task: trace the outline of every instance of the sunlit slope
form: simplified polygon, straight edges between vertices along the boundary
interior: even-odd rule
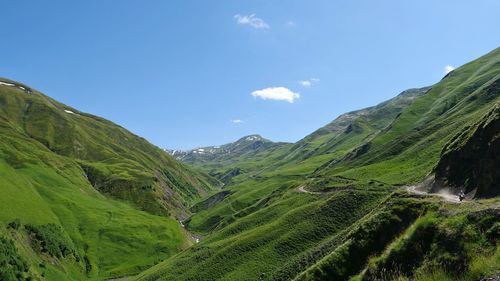
[[[430,88],[426,87],[404,91],[394,98],[375,106],[344,114],[340,116],[329,124],[294,144],[283,145],[276,149],[265,149],[261,152],[250,157],[230,158],[231,163],[225,166],[227,173],[214,173],[214,175],[230,176],[231,181],[222,193],[213,197],[219,200],[224,197],[224,203],[215,205],[212,201],[213,208],[198,208],[197,213],[186,223],[191,230],[203,232],[210,231],[232,220],[232,215],[259,202],[263,196],[268,196],[278,187],[280,182],[293,179],[298,182],[306,180],[310,189],[326,189],[341,186],[352,185],[352,179],[333,178],[317,179],[311,173],[327,162],[341,159],[360,144],[371,139],[393,122],[395,118],[417,98],[425,94]],[[355,183],[359,187],[364,186],[387,190],[391,186],[370,179]],[[209,170],[220,163],[226,163],[229,159],[223,159],[213,163],[193,160],[193,165]]]
[[[398,192],[386,197],[387,193],[370,191],[339,191],[326,196],[306,194],[291,189],[278,197],[274,197],[257,211],[236,220],[197,245],[149,269],[138,276],[137,280],[293,280],[363,280],[392,280],[391,278],[411,278],[418,275],[419,280],[455,280],[460,275],[472,281],[494,274],[499,265],[498,238],[499,201],[468,202],[461,205],[443,204],[438,197],[424,197]]]
[[[47,280],[79,280],[87,278],[100,279],[106,276],[119,276],[131,274],[182,249],[187,243],[177,221],[139,211],[127,204],[110,199],[101,194],[91,186],[81,168],[74,160],[55,154],[36,141],[2,125],[0,129],[2,140],[0,144],[0,192],[0,236],[16,242],[17,248],[24,260],[31,266],[29,275],[34,276],[45,275]],[[35,243],[26,237],[27,233],[23,226],[16,230],[8,228],[6,224],[18,220],[23,225],[43,226],[53,223],[62,227],[63,235],[68,235],[75,246],[79,261],[74,258],[59,258],[54,264],[54,258],[41,255]]]
[[[405,109],[412,104],[415,99],[425,94],[431,88],[429,87],[406,90],[390,100],[381,103],[375,106],[343,114],[330,123],[302,139],[296,143],[280,157],[280,161],[274,164],[272,169],[278,168],[279,173],[310,173],[320,165],[328,161],[332,161],[340,159],[348,152],[361,142],[368,141],[391,123]]]
[[[313,155],[301,161],[290,159],[291,164],[280,166],[270,158],[269,168],[261,169],[259,173],[235,177],[232,184],[223,191],[231,193],[222,202],[208,209],[199,210],[189,221],[188,226],[193,230],[203,232],[209,231],[231,219],[234,214],[259,202],[263,197],[268,196],[278,187],[280,182],[292,179],[308,186],[309,191],[329,191],[338,188],[357,188],[381,190],[389,190],[393,187],[420,182],[433,172],[433,168],[438,162],[443,147],[455,135],[481,119],[486,112],[499,103],[498,80],[500,75],[499,60],[499,49],[456,70],[434,86],[431,90],[412,91],[419,94],[408,96],[405,92],[397,97],[370,110],[362,110],[361,119],[368,119],[374,123],[361,130],[345,129],[359,124],[360,117],[353,118],[354,113],[343,115],[352,117],[340,117],[329,126],[298,142],[303,144],[294,146],[298,151],[301,146],[310,147],[314,136],[329,135],[330,141],[321,141],[319,146],[330,146],[333,150],[324,154]],[[392,112],[393,119],[386,118],[380,119],[384,112]],[[397,99],[407,96],[412,100],[403,99],[404,103]],[[404,107],[400,113],[392,109]]]
[[[484,280],[497,274],[500,263],[500,252],[498,248],[498,235],[500,212],[498,208],[499,200],[490,200],[478,202],[466,202],[462,204],[443,204],[438,197],[430,197],[426,198],[397,192],[383,204],[350,228],[348,233],[333,251],[304,269],[303,264],[295,263],[296,268],[288,267],[269,280],[349,280],[353,281],[398,280],[461,280],[465,281]]]
[[[241,159],[233,164],[238,167],[254,163],[259,169],[248,168],[249,173],[242,173],[232,177],[232,184],[226,187],[223,193],[231,195],[225,198],[223,203],[208,209],[199,210],[187,224],[189,228],[195,231],[205,232],[213,229],[231,218],[233,214],[258,202],[264,196],[270,195],[281,182],[293,179],[298,183],[302,181],[307,183],[309,190],[324,190],[339,187],[353,187],[354,181],[351,179],[335,177],[316,177],[311,173],[329,161],[338,161],[348,154],[360,144],[373,138],[392,122],[395,118],[417,98],[425,94],[430,89],[428,88],[406,90],[394,98],[376,106],[344,114],[339,117],[326,126],[316,131],[293,145],[289,144],[267,154],[267,158],[255,164],[252,158]],[[370,179],[354,183],[357,188],[375,188],[381,190],[387,190],[392,186]],[[204,166],[203,162],[197,165]]]
[[[253,210],[242,211],[234,216],[234,221],[215,233],[206,240],[154,267],[140,275],[139,280],[257,280],[263,276],[267,277],[272,275],[277,269],[290,262],[302,259],[304,254],[320,245],[324,245],[323,249],[317,249],[320,253],[332,249],[337,242],[336,238],[345,236],[345,229],[372,210],[386,193],[379,192],[367,192],[349,191],[339,192],[331,196],[314,196],[302,193],[292,189],[293,182],[281,183],[281,189],[277,190],[272,196],[264,197],[258,206],[254,206]]]
[[[338,175],[359,180],[375,179],[388,184],[403,184],[421,181],[426,175],[430,173],[439,160],[441,151],[447,142],[453,137],[478,121],[500,101],[499,85],[500,81],[500,47],[486,55],[451,72],[431,89],[428,93],[418,98],[405,110],[385,129],[370,140],[361,143],[341,160],[333,159],[318,170],[316,176],[325,176]]]
[[[63,105],[19,83],[3,79],[0,83],[0,193],[0,260],[13,259],[9,264],[25,264],[25,266],[9,266],[0,268],[0,279],[11,280],[32,278],[50,280],[78,280],[89,279],[102,280],[106,278],[132,275],[180,251],[190,244],[183,230],[176,220],[152,214],[186,214],[184,205],[211,190],[208,177],[196,172],[172,159],[161,150],[109,121],[83,113]]]
[[[18,83],[3,79],[0,85],[0,120],[5,130],[10,129],[27,138],[34,140],[55,154],[74,159],[76,164],[80,166],[91,184],[100,191],[109,195],[132,202],[139,208],[158,214],[178,213],[188,204],[211,190],[210,179],[177,162],[160,149],[152,145],[142,138],[111,122],[64,105],[38,92]],[[13,159],[17,157],[18,151],[12,150],[3,152]]]
[[[324,163],[333,159],[340,159],[360,143],[368,140],[387,126],[407,107],[412,103],[414,99],[426,93],[431,87],[410,89],[403,92],[391,99],[374,106],[343,114],[330,123],[312,133],[294,144],[286,143],[273,143],[257,135],[244,137],[236,142],[218,147],[204,147],[201,152],[196,149],[187,153],[180,154],[176,151],[178,159],[188,164],[202,168],[206,171],[223,177],[232,172],[234,177],[241,175],[255,174],[268,172],[272,174],[305,174],[310,173]],[[253,137],[258,137],[262,141],[247,141]]]

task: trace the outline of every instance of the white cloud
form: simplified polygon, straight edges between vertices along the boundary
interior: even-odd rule
[[[304,87],[310,87],[314,84],[319,82],[321,80],[317,78],[311,78],[307,80],[303,80],[299,81],[300,82],[298,83]]]
[[[300,83],[300,84],[305,87],[310,87],[312,84],[312,82],[308,80],[303,80],[298,82]]]
[[[245,122],[243,120],[239,119],[231,119],[230,122],[236,124]]]
[[[293,21],[290,20],[286,22],[285,25],[289,27],[295,27],[296,25],[297,24]]]
[[[290,103],[293,103],[295,99],[296,99],[300,98],[300,94],[292,91],[287,88],[283,87],[270,87],[272,88],[268,88],[252,92],[251,95],[255,97],[258,97],[264,100],[271,100],[286,101]]]
[[[248,25],[256,29],[267,29],[271,27],[262,19],[257,17],[253,14],[247,16],[238,14],[237,13],[234,17],[239,25]]]
[[[450,65],[446,65],[444,68],[445,75],[446,74],[447,74],[455,69],[456,68]]]

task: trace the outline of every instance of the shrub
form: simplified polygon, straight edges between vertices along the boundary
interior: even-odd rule
[[[38,226],[30,225],[26,225],[27,231],[31,234],[33,239],[39,247],[41,251],[46,253],[54,257],[61,258],[73,255],[78,259],[74,246],[72,242],[65,234],[61,227],[55,224],[47,224]]]
[[[26,263],[19,255],[12,241],[4,238],[0,236],[0,280],[10,281],[11,280],[29,280],[28,271],[28,267]]]
[[[15,220],[9,223],[8,226],[9,227],[15,230],[19,229],[19,228],[21,225],[21,223],[19,219],[15,219]]]

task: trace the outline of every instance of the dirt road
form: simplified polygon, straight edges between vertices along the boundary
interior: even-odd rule
[[[408,186],[407,189],[409,192],[422,195],[437,196],[441,197],[442,198],[446,201],[452,203],[461,203],[461,201],[457,198],[459,197],[448,192],[443,190],[437,193],[429,193],[425,191],[419,190],[418,191],[417,186]]]
[[[300,192],[305,193],[317,195],[319,195],[327,193],[328,192],[315,192],[306,190],[304,185],[300,185],[302,186],[299,186],[297,190]]]

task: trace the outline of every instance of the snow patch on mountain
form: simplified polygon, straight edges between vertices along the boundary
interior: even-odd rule
[[[11,87],[16,87],[20,89],[29,94],[30,92],[31,94],[31,90],[28,89],[22,86],[16,84],[0,81],[0,85]]]
[[[0,85],[9,86],[16,86],[14,84],[3,82],[0,81]]]
[[[261,137],[259,136],[249,136],[245,139],[248,141],[256,141],[261,140]]]

